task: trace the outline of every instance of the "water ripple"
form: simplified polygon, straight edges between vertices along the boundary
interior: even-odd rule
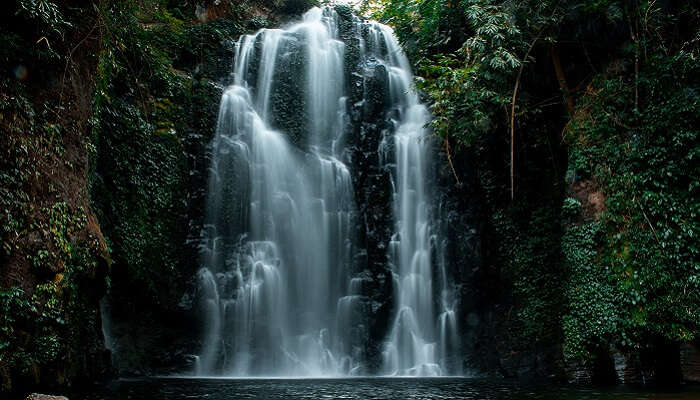
[[[528,385],[510,381],[450,378],[441,379],[362,378],[358,379],[155,379],[116,381],[94,392],[75,393],[68,397],[74,400],[235,400],[243,399],[284,400],[328,399],[351,400],[442,400],[455,399],[478,400],[522,400],[526,399],[543,400],[688,400],[700,398],[700,387],[686,387],[673,391],[656,391],[650,388],[638,388],[622,387],[606,389],[546,384]]]

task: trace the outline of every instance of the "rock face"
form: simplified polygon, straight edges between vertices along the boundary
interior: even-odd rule
[[[28,395],[25,400],[68,400],[68,398],[63,396],[56,396],[33,393],[29,395]]]
[[[193,275],[198,269],[201,233],[203,228],[211,141],[216,128],[217,114],[223,88],[229,84],[235,50],[232,38],[282,18],[276,8],[251,1],[221,2],[212,0],[197,3],[206,7],[201,22],[189,19],[195,12],[195,5],[168,8],[177,15],[166,23],[135,25],[134,19],[128,19],[119,38],[128,49],[116,62],[133,64],[132,59],[163,71],[162,75],[139,76],[129,71],[116,71],[108,77],[110,84],[101,100],[105,106],[98,109],[95,118],[100,123],[94,182],[90,193],[104,233],[109,239],[113,264],[110,290],[103,307],[108,348],[113,352],[112,362],[121,376],[165,374],[194,369],[194,354],[199,336],[197,315],[193,310],[195,289]],[[116,15],[131,15],[132,10],[119,3],[112,3]],[[156,61],[144,54],[143,48],[153,49],[165,56]],[[233,175],[244,175],[248,173],[233,166]],[[133,88],[144,86],[144,90],[134,97]],[[133,106],[145,103],[153,105],[145,107]]]
[[[461,204],[441,187],[445,165],[426,128],[428,112],[411,88],[412,73],[390,28],[358,19],[348,7],[312,8],[299,24],[244,36],[236,44],[235,83],[224,91],[212,151],[208,201],[202,239],[202,268],[197,274],[198,288],[192,296],[203,327],[198,373],[205,375],[236,372],[243,374],[439,374],[461,371],[457,314],[459,296],[452,296],[468,267],[454,272],[453,265],[468,265],[475,249],[474,234],[456,208]],[[473,238],[458,244],[449,229],[469,231]],[[292,317],[276,314],[283,305]],[[321,305],[307,303],[316,296],[322,299]],[[253,294],[252,286],[262,288]]]
[[[0,390],[20,390],[24,387],[53,387],[98,378],[107,372],[109,356],[104,351],[98,302],[105,292],[109,263],[106,243],[90,202],[89,192],[90,178],[90,120],[93,85],[101,37],[89,34],[91,26],[72,22],[78,12],[82,22],[95,18],[93,4],[89,1],[73,1],[68,4],[54,5],[56,14],[72,21],[59,38],[46,33],[45,40],[51,43],[52,62],[48,62],[43,51],[25,43],[35,43],[40,28],[12,5],[0,18],[0,35],[16,37],[11,46],[1,45],[0,58],[6,63],[22,61],[20,68],[24,73],[15,77],[5,73],[0,79],[2,98],[13,100],[0,106],[0,173],[0,207],[3,211],[0,221],[0,302]],[[66,54],[76,45],[67,39],[74,36],[86,38],[69,60],[59,61],[59,54]],[[84,6],[87,11],[75,11]]]
[[[98,129],[97,172],[91,176],[92,97],[100,38],[90,33],[93,27],[74,24],[63,36],[83,41],[62,49],[59,38],[46,40],[65,55],[74,50],[69,64],[46,65],[32,54],[18,68],[17,82],[2,80],[3,96],[17,100],[17,108],[2,108],[0,124],[0,184],[14,196],[0,197],[2,236],[0,259],[0,300],[12,310],[6,316],[11,335],[0,333],[0,364],[0,389],[74,384],[79,379],[98,379],[110,373],[109,353],[104,347],[99,302],[106,289],[105,278],[111,268],[103,232],[108,237],[113,256],[111,304],[106,305],[108,347],[122,376],[194,371],[198,359],[201,319],[196,305],[202,294],[196,287],[194,273],[199,267],[208,173],[219,98],[229,82],[235,49],[231,41],[216,41],[206,24],[215,23],[231,37],[260,27],[260,19],[244,17],[232,23],[230,5],[217,6],[210,0],[201,24],[166,53],[177,54],[164,69],[179,79],[131,82],[120,92],[110,93],[108,114],[122,111],[134,119],[116,118]],[[377,60],[361,60],[361,44],[353,28],[351,9],[339,7],[338,29],[345,46],[344,58],[348,113],[344,128],[348,159],[342,161],[352,166],[353,220],[358,227],[353,261],[353,278],[362,294],[356,317],[367,330],[358,330],[353,346],[362,345],[368,374],[381,370],[383,344],[395,313],[395,286],[388,252],[395,229],[392,218],[394,153],[392,120],[398,118],[388,95],[390,71]],[[445,279],[455,285],[462,349],[447,363],[459,365],[466,354],[468,366],[492,376],[528,378],[552,376],[562,363],[560,347],[547,345],[524,350],[501,340],[505,318],[513,308],[501,265],[487,265],[482,254],[499,251],[499,244],[486,241],[484,186],[468,151],[447,155],[448,142],[431,144],[435,167],[430,172],[436,226],[445,241],[431,243],[432,249],[447,266]],[[595,364],[574,363],[561,367],[570,380],[581,383],[601,382],[638,383],[661,377],[669,381],[700,382],[700,350],[697,342],[640,355],[611,350]],[[271,98],[270,111],[278,129],[298,148],[308,145],[307,100],[301,93],[306,81],[304,52],[298,50],[299,42],[285,42],[275,73],[279,87]],[[568,193],[582,204],[582,221],[597,221],[605,207],[605,195],[593,181],[580,181]],[[1,32],[34,39],[35,30],[11,12],[1,18]],[[246,232],[248,198],[242,198],[231,206],[231,237]],[[230,164],[231,182],[243,182],[250,172],[246,163]],[[196,41],[218,49],[209,53],[183,48]],[[94,9],[91,0],[73,0],[74,10]],[[162,42],[142,40],[137,48],[162,47]],[[231,185],[224,191],[244,194],[247,187]],[[134,162],[145,151],[137,137],[148,143],[150,154]],[[28,399],[60,399],[64,397],[32,394]],[[139,107],[158,109],[154,114],[141,114]],[[59,6],[64,15],[75,17],[67,6]],[[49,117],[60,110],[61,124]],[[36,40],[30,40],[25,48],[37,48]],[[155,297],[143,293],[148,289],[158,293]],[[146,127],[152,122],[166,127]],[[133,223],[118,224],[131,217]]]
[[[682,344],[680,348],[680,355],[681,371],[683,380],[687,382],[700,383],[700,345],[696,342],[694,343],[690,343]]]
[[[366,269],[361,273],[364,278],[367,309],[371,312],[365,316],[370,332],[366,357],[368,368],[376,372],[381,366],[381,342],[389,329],[393,303],[392,275],[391,267],[388,263],[388,248],[393,228],[392,221],[391,164],[380,162],[380,143],[389,139],[388,125],[383,118],[385,88],[388,83],[386,71],[383,66],[369,63],[364,70],[353,70],[348,78],[352,94],[348,104],[351,104],[348,147],[352,162],[352,177],[357,213],[361,217],[355,264]],[[346,57],[353,61],[357,50],[350,41],[350,48]],[[386,154],[393,158],[393,149],[387,149]],[[349,65],[361,65],[357,62]]]

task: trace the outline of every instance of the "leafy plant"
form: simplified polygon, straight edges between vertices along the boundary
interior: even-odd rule
[[[70,22],[65,19],[57,4],[49,0],[17,0],[17,8],[16,15],[25,17],[31,20],[36,21],[41,30],[45,30],[47,35],[52,34],[63,35],[64,29],[72,26]]]

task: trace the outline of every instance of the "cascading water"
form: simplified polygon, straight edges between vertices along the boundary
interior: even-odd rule
[[[431,248],[431,205],[427,175],[429,147],[424,128],[430,115],[410,87],[412,78],[408,62],[389,28],[353,17],[340,29],[340,17],[332,7],[310,9],[301,22],[284,29],[266,29],[241,38],[237,44],[233,84],[223,93],[213,148],[203,246],[204,267],[198,273],[204,328],[196,375],[257,376],[335,376],[370,373],[364,364],[366,328],[358,321],[357,314],[363,310],[363,283],[352,274],[367,266],[357,265],[355,240],[361,225],[354,200],[353,173],[350,168],[354,155],[346,146],[347,122],[354,106],[349,104],[348,70],[362,65],[348,66],[347,41],[357,46],[360,64],[383,65],[388,73],[386,120],[394,133],[395,165],[384,159],[395,176],[395,221],[397,232],[390,245],[395,270],[397,317],[385,345],[385,374],[438,375],[449,373],[441,364],[444,353],[453,350],[457,333],[454,312],[443,305],[439,313],[434,312]]]
[[[430,139],[425,127],[431,119],[428,110],[411,88],[413,78],[409,62],[389,27],[377,24],[371,26],[369,49],[387,68],[389,75],[389,89],[392,103],[398,112],[398,117],[392,120],[394,127],[395,168],[394,187],[394,211],[396,230],[390,244],[390,255],[395,269],[394,274],[396,306],[396,316],[384,353],[384,372],[391,375],[434,376],[461,373],[458,367],[447,368],[446,361],[451,351],[458,351],[457,322],[449,286],[446,281],[442,282],[437,321],[436,326],[433,278],[433,243],[439,239],[431,224],[431,200],[432,188],[427,177],[430,164]],[[445,277],[444,263],[440,263],[440,275]]]

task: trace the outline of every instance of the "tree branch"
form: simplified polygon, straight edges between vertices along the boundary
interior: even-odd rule
[[[521,64],[517,77],[512,97],[510,117],[510,132],[511,136],[510,145],[510,171],[511,201],[514,200],[514,153],[515,145],[514,147],[515,129],[515,107],[519,88],[525,64],[534,46],[539,39],[542,32],[540,29],[540,32],[530,45]]]
[[[574,115],[574,102],[570,90],[568,86],[558,53],[556,50],[556,46],[553,43],[550,50],[553,64],[555,71],[556,76],[560,87],[564,94],[567,106],[567,109],[570,115]]]
[[[445,138],[445,149],[447,154],[448,160],[448,162],[452,171],[454,177],[455,177],[457,184],[461,184],[455,169],[453,163],[450,150],[449,142],[449,138],[447,135]]]

